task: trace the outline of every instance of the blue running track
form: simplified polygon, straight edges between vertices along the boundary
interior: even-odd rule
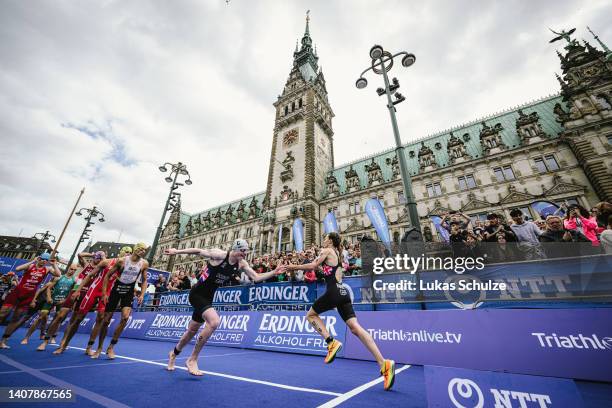
[[[89,336],[76,334],[69,349],[60,356],[53,355],[56,346],[50,345],[44,353],[35,350],[39,343],[35,333],[28,345],[19,345],[25,331],[20,328],[9,341],[12,349],[0,350],[0,387],[69,387],[77,394],[76,403],[27,404],[28,406],[61,407],[189,407],[193,406],[218,407],[334,407],[427,407],[427,401],[422,366],[398,365],[395,384],[392,391],[385,393],[376,363],[337,358],[332,365],[325,365],[321,357],[220,347],[205,347],[199,361],[199,367],[206,372],[203,377],[190,376],[184,368],[184,362],[193,347],[188,345],[177,361],[177,369],[173,372],[166,371],[167,356],[174,343],[125,339],[121,339],[115,349],[118,358],[109,361],[104,354],[97,361],[86,356],[83,351]],[[612,407],[612,384],[577,382],[586,407]],[[23,404],[4,404],[4,406],[27,406]]]

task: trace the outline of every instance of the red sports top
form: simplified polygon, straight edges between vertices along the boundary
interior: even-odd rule
[[[23,275],[19,283],[18,287],[26,291],[36,291],[38,287],[48,273],[48,269],[47,266],[37,267],[35,263],[31,264]]]

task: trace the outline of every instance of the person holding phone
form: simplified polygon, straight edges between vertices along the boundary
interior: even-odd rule
[[[591,242],[592,246],[599,246],[599,241],[596,234],[597,228],[597,223],[591,219],[588,211],[583,207],[579,205],[572,205],[567,211],[564,222],[564,228],[567,230],[573,230],[586,237]]]

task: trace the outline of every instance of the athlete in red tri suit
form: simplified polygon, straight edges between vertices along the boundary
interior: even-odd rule
[[[85,298],[96,275],[102,271],[107,265],[106,254],[102,251],[98,251],[94,254],[84,253],[79,253],[79,261],[81,265],[84,265],[83,269],[79,274],[77,280],[77,287],[67,298],[62,307],[70,307],[73,311],[70,321],[65,331],[59,348],[54,351],[54,354],[59,354],[64,351],[79,325],[85,316],[87,312],[82,312],[80,307]],[[89,257],[93,257],[91,263],[86,263],[84,259]],[[38,350],[44,350],[42,343]],[[59,323],[57,328],[53,327],[56,331],[59,326]]]
[[[91,349],[95,342],[95,338],[100,334],[100,330],[103,326],[106,304],[104,295],[109,296],[114,282],[116,278],[116,275],[110,278],[110,286],[108,286],[105,294],[103,291],[103,282],[106,275],[113,267],[118,259],[110,259],[107,266],[93,278],[93,282],[80,305],[79,311],[86,314],[90,311],[97,302],[96,312],[97,310],[96,323],[92,329],[85,353],[94,358],[98,357],[102,350],[103,337],[100,338],[98,352],[94,353]],[[126,256],[132,254],[132,247],[126,246],[119,251],[118,260]]]
[[[62,307],[67,307],[71,309],[75,312],[79,310],[80,304],[89,288],[90,281],[85,285],[83,285],[86,277],[93,273],[96,266],[106,258],[106,254],[102,251],[98,251],[94,254],[86,253],[78,253],[79,264],[82,268],[77,277],[77,284],[74,291],[66,299]],[[74,312],[70,322],[72,323],[76,314]]]
[[[48,274],[51,273],[55,276],[60,277],[61,273],[56,264],[56,260],[51,258],[49,253],[43,253],[42,255],[27,263],[19,266],[14,270],[19,271],[25,271],[19,283],[7,296],[0,310],[0,321],[6,317],[11,310],[15,309],[11,321],[7,327],[0,343],[0,348],[4,349],[10,348],[6,343],[8,339],[19,326],[22,321],[21,317],[26,312],[37,292],[38,287]]]

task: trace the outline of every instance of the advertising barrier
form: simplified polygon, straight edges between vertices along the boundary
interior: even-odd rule
[[[312,303],[316,298],[317,289],[316,284],[295,284],[283,282],[242,286],[232,286],[219,288],[215,293],[213,300],[214,304],[256,305],[261,303],[270,304],[295,304]],[[160,301],[159,307],[172,306],[178,307],[190,306],[188,299],[189,291],[183,291],[179,292],[167,292],[159,296]]]
[[[543,376],[603,381],[612,381],[612,328],[612,309],[509,309],[483,309],[470,311],[456,310],[418,311],[409,310],[358,312],[359,323],[370,333],[385,357],[394,359],[399,363],[430,365]],[[325,355],[326,349],[324,339],[309,325],[304,312],[237,311],[220,313],[221,323],[211,338],[210,344],[224,346],[318,355]],[[163,312],[133,312],[122,337],[175,342],[182,336],[191,318],[191,313]],[[374,360],[357,337],[348,331],[345,324],[335,311],[321,316],[332,336],[345,343],[340,356],[353,359]],[[95,321],[95,313],[90,313],[82,323],[78,332],[89,333]],[[118,312],[114,317],[109,333],[113,331],[120,318]]]
[[[444,367],[426,366],[424,370],[428,403],[428,407],[446,408],[450,407],[463,408],[468,407],[481,408],[485,407],[524,408],[568,407],[575,408],[583,407],[583,401],[573,380],[565,379],[479,371]]]
[[[485,265],[483,269],[458,274],[453,271],[427,271],[416,274],[404,273],[387,273],[344,278],[343,283],[350,287],[355,303],[396,303],[421,301],[424,309],[446,308],[487,307],[507,306],[507,301],[517,306],[533,305],[534,299],[551,302],[547,304],[540,303],[537,307],[567,307],[569,299],[581,297],[589,297],[596,301],[595,296],[612,298],[612,256],[601,255],[581,258],[551,259],[544,261],[516,262],[511,264],[501,264]],[[491,286],[486,290],[464,290],[444,288],[441,284],[455,282],[459,279],[481,282],[504,283],[505,289]],[[388,283],[404,285],[389,288]],[[319,291],[324,290],[324,285],[319,285]],[[411,290],[409,284],[414,285],[415,289]],[[561,305],[561,300],[567,301]]]
[[[612,381],[612,325],[612,309],[484,309],[467,311],[455,310],[418,311],[414,310],[361,312],[358,317],[361,325],[369,331],[385,356],[401,362],[428,365],[435,365],[559,377]],[[355,336],[347,336],[345,357],[371,360],[371,355]]]
[[[325,341],[312,327],[307,320],[303,312],[236,312],[220,312],[220,324],[209,340],[209,344],[221,346],[247,348],[306,354],[325,355],[327,351]],[[184,334],[191,319],[192,313],[162,312],[134,312],[130,318],[121,337],[149,340],[154,340],[175,342]],[[342,342],[345,342],[346,326],[338,314],[334,312],[321,316],[330,334]],[[89,313],[78,328],[79,333],[90,333],[95,321],[95,313]],[[119,313],[115,313],[108,332],[110,336],[121,318]],[[343,356],[342,350],[337,356]],[[61,326],[65,328],[66,322]]]
[[[164,276],[167,283],[169,280],[170,272],[156,269],[154,268],[148,268],[147,271],[147,280],[149,284],[154,284],[158,281],[159,277],[160,276]]]
[[[7,257],[0,257],[0,274],[5,274],[10,271],[14,271],[16,267],[28,262],[27,260],[15,258]],[[20,272],[16,274],[21,277],[22,272]]]
[[[370,309],[385,310],[391,303],[395,309],[407,308],[438,309],[443,308],[461,308],[523,306],[534,306],[536,298],[538,308],[566,308],[572,306],[571,300],[578,297],[592,298],[591,302],[604,301],[605,296],[612,298],[612,256],[594,256],[578,259],[552,259],[545,261],[517,262],[510,265],[499,264],[487,265],[481,270],[458,274],[453,271],[428,271],[417,274],[403,273],[387,273],[345,277],[343,282],[355,304],[367,304]],[[218,288],[213,302],[217,305],[251,306],[255,309],[262,310],[258,305],[308,305],[325,292],[325,283],[312,284],[279,282]],[[458,278],[480,283],[489,282],[503,283],[506,288],[492,287],[486,290],[469,290],[438,288],[439,284],[457,282]],[[163,293],[160,297],[159,308],[172,307],[174,311],[178,307],[189,308],[188,291]],[[408,283],[413,284],[416,289],[410,290]],[[575,306],[584,306],[576,302]],[[395,284],[395,288],[388,285]]]
[[[258,323],[249,348],[296,353],[326,355],[327,351],[325,340],[314,329],[307,320],[305,313],[293,312],[257,312]],[[346,326],[338,314],[334,312],[320,316],[326,327],[333,337],[344,343],[346,331]],[[342,349],[337,355],[343,357],[344,353]]]

